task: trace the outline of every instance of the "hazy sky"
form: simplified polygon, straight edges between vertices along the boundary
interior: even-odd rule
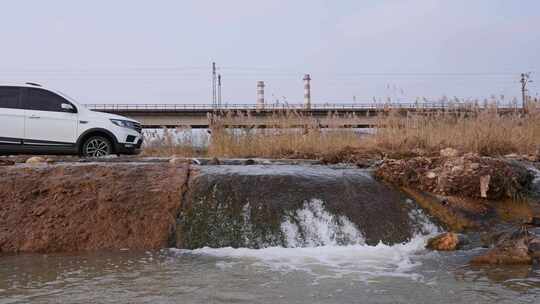
[[[211,103],[210,63],[216,61],[223,76],[224,103],[254,103],[256,98],[256,80],[265,80],[267,101],[286,98],[290,103],[301,102],[303,94],[302,74],[312,74],[314,102],[352,102],[354,95],[358,101],[369,101],[374,97],[392,97],[405,101],[420,96],[487,97],[491,95],[519,96],[519,72],[533,72],[532,78],[540,82],[540,0],[530,0],[220,0],[167,1],[103,0],[82,1],[68,0],[0,0],[0,81],[36,81],[54,87],[86,103]],[[535,96],[539,91],[537,84],[531,84],[531,95]]]

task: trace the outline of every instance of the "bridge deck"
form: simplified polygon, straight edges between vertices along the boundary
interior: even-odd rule
[[[382,113],[394,110],[404,113],[411,112],[442,111],[471,111],[473,108],[471,104],[441,103],[404,103],[382,104],[364,104],[360,103],[350,104],[334,104],[325,103],[321,104],[312,104],[309,109],[300,104],[273,104],[267,105],[263,108],[253,104],[225,104],[217,108],[211,105],[203,104],[93,104],[85,105],[90,109],[125,116],[140,121],[144,128],[177,127],[209,128],[211,114],[219,115],[225,112],[233,112],[250,113],[248,117],[238,121],[234,126],[254,126],[263,127],[275,125],[275,117],[272,117],[274,113],[283,113],[291,111],[303,114],[296,118],[298,125],[305,124],[306,117],[317,119],[318,124],[323,127],[336,125],[336,117],[330,118],[328,113],[334,113],[341,117],[338,121],[339,126],[356,127],[371,127],[376,125],[376,116]],[[522,109],[514,106],[505,105],[498,108],[498,111],[505,113],[522,111]]]

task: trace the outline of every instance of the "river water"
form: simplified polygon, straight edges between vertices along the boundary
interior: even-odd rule
[[[466,266],[471,257],[480,254],[484,249],[472,249],[447,253],[431,252],[424,249],[426,240],[441,230],[423,215],[413,210],[410,215],[421,227],[409,241],[392,245],[379,244],[373,247],[366,244],[364,234],[355,224],[342,216],[334,215],[326,210],[324,202],[316,199],[307,201],[288,218],[284,218],[280,227],[286,245],[259,249],[233,248],[166,249],[159,251],[135,252],[126,250],[80,254],[12,255],[0,256],[0,304],[15,303],[453,303],[540,303],[540,270],[539,266],[474,267]],[[241,173],[255,178],[254,170],[260,173],[262,169],[256,167],[252,169],[228,167],[220,170],[235,174]],[[339,172],[348,183],[353,183],[350,171],[325,172],[336,181]],[[283,166],[282,175],[292,169]],[[363,173],[360,182],[366,183]],[[271,168],[273,172],[281,169]]]
[[[359,245],[342,247],[332,246],[318,248],[218,249],[203,249],[192,251],[172,249],[155,252],[131,252],[127,251],[73,255],[27,255],[4,257],[0,260],[0,303],[495,303],[537,303],[540,298],[540,271],[531,267],[471,268],[463,266],[475,252],[436,253],[423,251],[422,240],[418,239],[408,244],[389,247],[381,245],[373,247]]]

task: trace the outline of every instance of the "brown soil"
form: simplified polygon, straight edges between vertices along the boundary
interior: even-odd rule
[[[136,250],[162,248],[169,245],[175,228],[175,223],[189,175],[189,167],[185,165],[155,164],[107,164],[49,165],[44,164],[33,166],[23,165],[0,167],[0,253],[33,252],[65,252],[127,248]]]
[[[402,186],[440,195],[498,200],[508,198],[519,198],[525,194],[533,179],[533,175],[523,166],[517,163],[490,157],[483,157],[473,154],[468,154],[460,157],[418,157],[401,160],[389,159],[384,161],[375,172],[377,177],[395,185]]]
[[[399,160],[387,159],[376,169],[375,175],[380,179],[400,187],[410,196],[425,210],[434,217],[450,231],[457,232],[476,230],[488,230],[498,223],[522,223],[536,214],[533,209],[536,205],[529,197],[529,188],[534,177],[521,163],[496,158],[482,157],[472,154],[467,154],[462,156],[450,155],[439,157],[417,157]]]

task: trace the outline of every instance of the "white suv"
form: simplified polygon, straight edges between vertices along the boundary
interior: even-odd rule
[[[139,152],[143,140],[140,122],[128,118],[111,114],[91,111],[67,96],[59,92],[43,88],[39,84],[28,83],[24,85],[0,85],[0,154],[18,154],[22,153],[35,154],[77,154],[88,157],[100,157],[112,154],[135,154]]]

